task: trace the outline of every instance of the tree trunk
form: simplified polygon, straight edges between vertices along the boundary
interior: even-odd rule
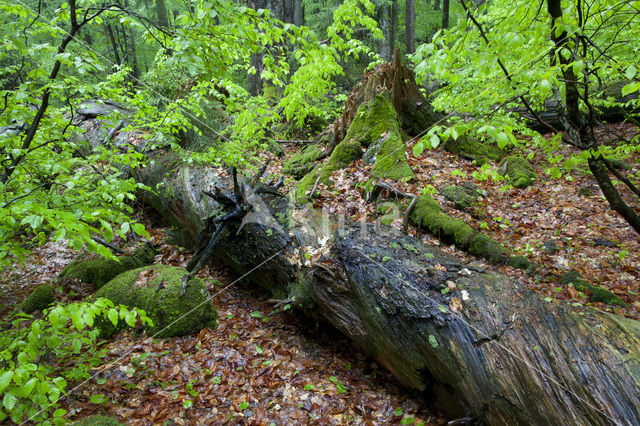
[[[630,424],[640,416],[640,323],[589,308],[576,309],[563,302],[544,302],[539,295],[503,275],[479,270],[411,237],[384,229],[350,223],[343,226],[315,211],[296,208],[285,196],[265,195],[263,217],[277,218],[277,222],[253,218],[239,232],[236,224],[217,246],[215,256],[241,274],[259,268],[246,277],[281,299],[288,299],[299,312],[323,319],[346,335],[393,373],[406,387],[432,391],[454,416],[473,415],[487,424]],[[146,192],[145,199],[193,241],[203,226],[201,219],[220,206],[201,193],[215,188],[225,191],[232,183],[223,171],[205,166],[175,166],[175,157],[157,154],[154,167],[137,170],[137,179],[152,187],[162,183],[158,196]],[[445,294],[441,289],[456,287]]]
[[[340,143],[344,137],[357,112],[358,106],[373,99],[376,94],[382,91],[389,92],[399,116],[402,127],[410,135],[414,136],[419,134],[442,119],[443,115],[435,111],[431,105],[424,97],[420,91],[413,73],[402,61],[402,56],[399,49],[395,50],[392,63],[383,64],[376,67],[373,72],[366,73],[362,79],[349,95],[342,116],[335,121],[329,128],[332,134],[330,138],[334,144]]]
[[[406,47],[406,53],[411,54],[415,52],[415,0],[406,0],[405,5],[406,9],[405,13]]]
[[[449,26],[449,0],[443,0],[442,6],[442,28],[446,30]]]
[[[380,10],[380,15],[378,19],[379,24],[381,30],[383,34],[383,38],[379,42],[380,55],[384,61],[391,61],[391,52],[390,48],[391,40],[391,35],[389,18],[390,12],[389,7],[383,7],[378,10]]]
[[[436,11],[440,10],[440,0],[434,0],[434,5],[433,9]]]
[[[304,4],[302,0],[294,0],[293,4],[294,6],[294,24],[297,26],[301,26],[305,25],[305,19],[304,12],[305,14]]]
[[[158,25],[162,27],[166,27],[169,25],[168,20],[166,5],[165,1],[163,0],[156,0],[156,9],[157,19]]]
[[[390,52],[396,52],[396,36],[397,32],[398,12],[398,0],[392,0],[391,5],[391,20],[389,36],[389,40]]]

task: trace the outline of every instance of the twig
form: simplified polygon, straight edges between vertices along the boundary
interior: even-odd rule
[[[94,241],[118,253],[123,254],[128,254],[127,252],[97,237],[91,237],[93,241]]]

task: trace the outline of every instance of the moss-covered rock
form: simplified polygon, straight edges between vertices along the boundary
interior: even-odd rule
[[[312,170],[316,161],[323,155],[323,151],[317,144],[307,146],[297,153],[295,154],[286,161],[283,166],[283,172],[292,176],[297,179],[301,178]]]
[[[419,197],[409,219],[413,223],[424,228],[444,242],[451,243],[475,256],[483,258],[494,264],[509,264],[514,267],[528,270],[532,267],[531,263],[521,256],[512,257],[509,251],[502,245],[474,229],[463,221],[446,215],[431,195],[426,194]]]
[[[476,203],[480,195],[476,189],[470,185],[461,186],[447,185],[438,189],[438,191],[448,200],[454,203],[454,208],[461,210],[470,207]]]
[[[522,157],[518,156],[508,156],[501,161],[498,168],[498,172],[503,176],[508,178],[509,182],[515,187],[520,188],[526,188],[534,182],[537,176],[534,169],[528,161]]]
[[[616,305],[624,307],[628,305],[618,296],[606,289],[592,284],[584,280],[580,274],[577,271],[573,270],[568,272],[560,277],[562,284],[567,285],[572,284],[574,288],[587,294],[591,302],[599,302],[612,305]]]
[[[54,298],[53,289],[50,285],[44,284],[46,285],[41,285],[35,288],[29,295],[21,304],[21,310],[26,313],[30,314],[36,311],[45,309],[54,302]]]
[[[130,255],[126,255],[118,256],[118,261],[104,258],[88,259],[83,255],[64,268],[58,276],[58,280],[76,279],[86,283],[94,284],[97,290],[118,275],[126,271],[153,263],[154,258],[156,253],[154,248],[149,244],[144,244],[139,247]]]
[[[484,142],[478,141],[467,135],[461,135],[456,139],[451,138],[444,146],[444,149],[449,152],[456,154],[463,158],[474,161],[479,165],[485,164],[490,160],[499,161],[501,157],[505,155],[505,152],[495,145],[489,142]]]
[[[77,421],[71,424],[74,426],[119,426],[124,425],[119,422],[116,418],[102,415],[94,415],[96,416],[91,416]]]
[[[161,337],[169,337],[185,335],[195,333],[205,327],[216,328],[217,313],[210,300],[210,295],[205,284],[198,278],[191,279],[184,295],[180,296],[181,279],[187,272],[182,268],[158,264],[128,271],[118,276],[105,285],[96,293],[96,297],[105,297],[117,304],[144,309],[153,321],[155,326],[147,329],[147,333]],[[103,335],[108,335],[115,330],[107,325],[107,331],[102,326]]]

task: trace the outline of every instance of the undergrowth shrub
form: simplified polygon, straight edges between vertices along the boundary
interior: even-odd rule
[[[57,408],[57,403],[69,383],[90,378],[90,370],[99,365],[106,354],[106,349],[101,348],[98,340],[99,332],[94,326],[95,319],[103,316],[115,325],[123,320],[129,327],[134,327],[139,318],[143,324],[152,324],[143,310],[127,308],[123,306],[116,306],[108,299],[100,298],[95,301],[58,305],[45,310],[41,319],[24,313],[17,314],[11,321],[0,323],[0,423],[8,417],[15,423],[30,421],[46,424],[64,424],[66,410]]]

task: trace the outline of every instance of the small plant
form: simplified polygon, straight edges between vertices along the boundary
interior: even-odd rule
[[[0,334],[0,383],[0,398],[3,402],[0,412],[0,422],[9,417],[16,423],[21,423],[26,421],[64,424],[65,410],[56,409],[56,404],[67,387],[68,381],[73,381],[90,378],[90,370],[100,364],[102,358],[106,355],[105,350],[98,349],[98,339],[100,332],[94,325],[97,319],[107,320],[116,325],[123,320],[130,327],[136,326],[137,319],[141,319],[143,324],[152,325],[151,321],[143,311],[122,306],[115,307],[110,300],[101,298],[96,301],[58,305],[46,310],[42,319],[36,319],[32,316],[23,313],[16,315],[15,319],[9,323],[0,323],[0,328],[7,330]],[[99,395],[94,395],[90,400],[95,403],[103,402]]]
[[[347,393],[347,388],[338,380],[336,376],[330,376],[329,379],[331,382],[335,384],[336,389],[338,392],[338,394],[342,394]]]

